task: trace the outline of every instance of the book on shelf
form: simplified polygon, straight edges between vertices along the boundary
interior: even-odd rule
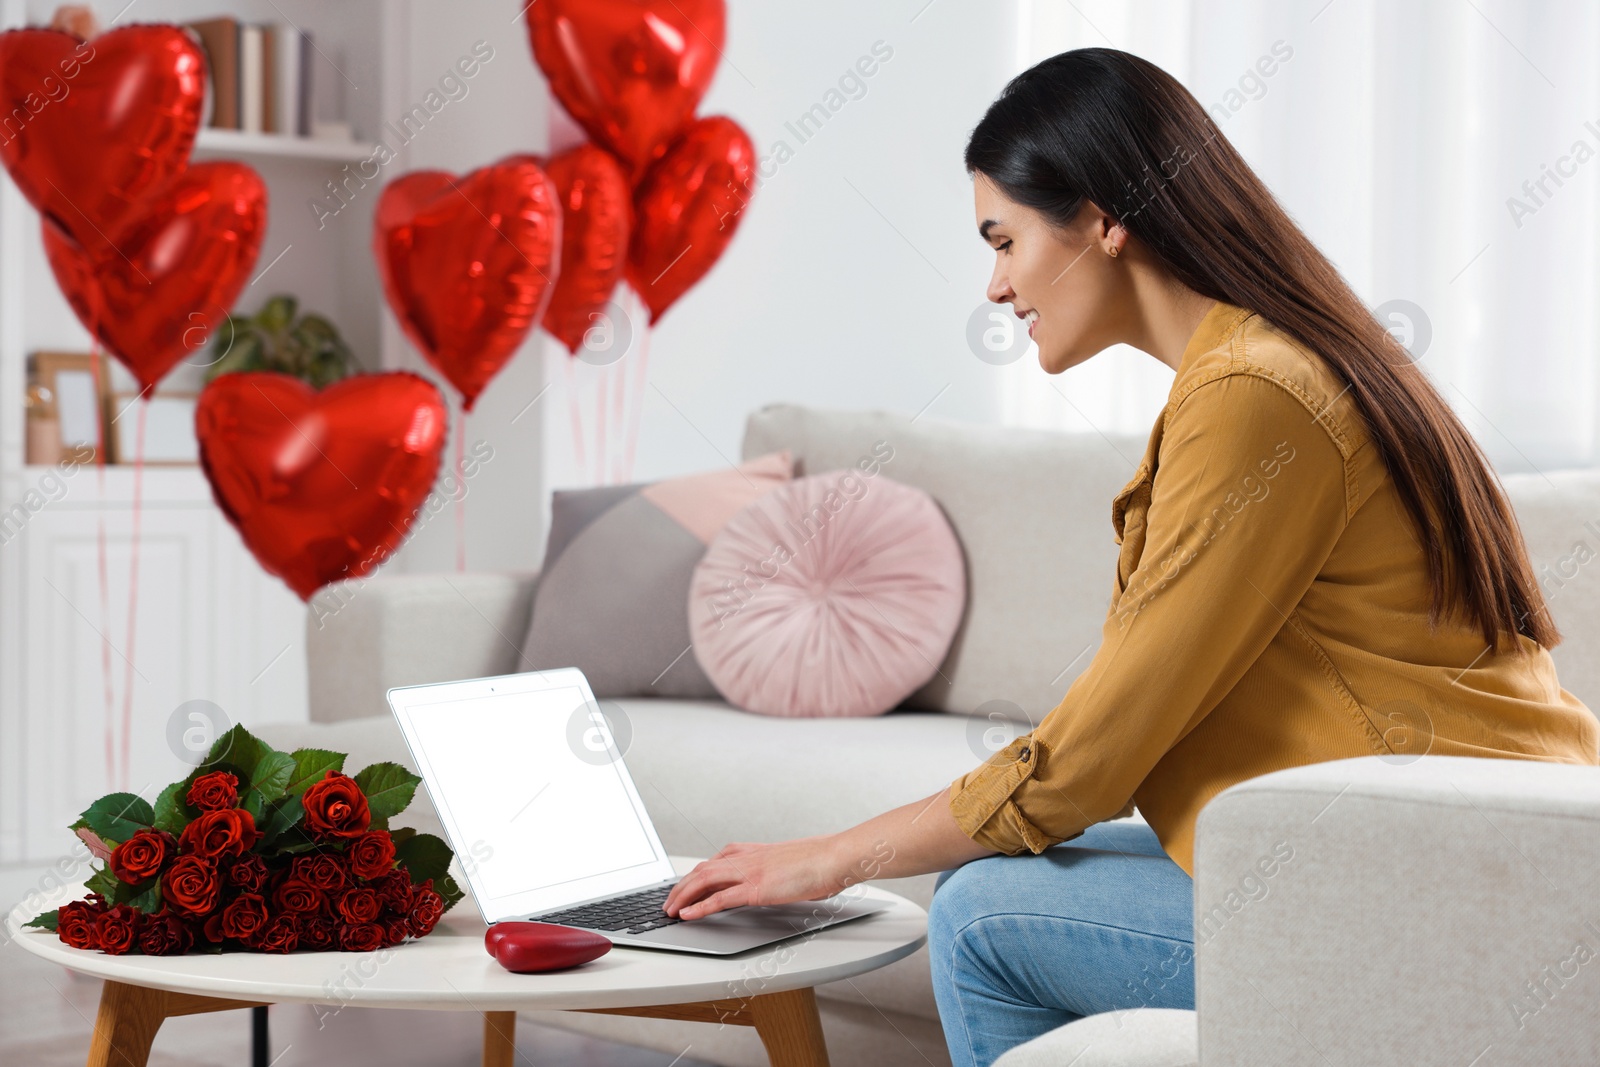
[[[310,137],[313,131],[311,35],[288,23],[250,24],[227,16],[187,24],[206,54],[210,74],[211,96],[207,125],[214,128]]]

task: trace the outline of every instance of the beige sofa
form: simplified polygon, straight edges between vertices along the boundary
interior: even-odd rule
[[[1437,757],[1404,768],[1375,758],[1291,770],[1243,784],[1214,800],[1201,819],[1197,852],[1197,914],[1228,898],[1262,844],[1287,834],[1303,846],[1270,896],[1199,947],[1199,1014],[1144,1011],[1085,1020],[1011,1054],[1019,1065],[1195,1063],[1197,1041],[1207,1063],[1398,1062],[1355,1053],[1376,1041],[1351,1035],[1372,1025],[1399,1039],[1438,1032],[1451,1050],[1490,1034],[1488,1004],[1461,998],[1485,963],[1501,969],[1481,982],[1509,996],[1546,961],[1566,957],[1587,913],[1561,911],[1555,893],[1518,852],[1522,833],[1566,894],[1597,885],[1593,825],[1600,816],[1599,770],[1486,759],[1439,771]],[[1142,453],[1143,439],[1047,433],[877,412],[837,412],[777,404],[750,414],[744,434],[743,458],[789,447],[807,474],[853,465],[883,440],[894,450],[882,473],[930,492],[946,510],[967,552],[970,603],[940,672],[899,710],[868,720],[781,720],[746,714],[720,701],[618,699],[606,707],[628,719],[627,763],[670,852],[706,855],[730,840],[774,840],[831,831],[932,793],[1053,708],[1092,656],[1112,586],[1115,552],[1108,509]],[[352,752],[354,762],[408,758],[383,698],[386,687],[552,666],[519,662],[536,575],[444,574],[374,579],[323,595],[308,618],[312,723],[262,730],[279,747],[310,744]],[[1600,476],[1586,471],[1506,479],[1568,642],[1555,652],[1565,686],[1600,708],[1600,579],[1572,557],[1578,541],[1600,548]],[[835,1067],[948,1063],[923,951],[889,968],[817,991]],[[602,1016],[538,1014],[539,1020],[677,1053],[692,1042],[694,1058],[735,1066],[767,1062],[753,1032],[740,1028]],[[1518,1031],[1526,1048],[1548,1048],[1525,1036],[1535,1025],[1597,1037],[1594,985],[1550,1004]],[[883,883],[927,906],[934,877]],[[1434,985],[1400,983],[1425,963],[1439,970]],[[416,806],[417,822],[437,822],[424,797]],[[1447,928],[1477,932],[1472,943],[1444,935]],[[1319,1044],[1307,1060],[1297,1030]],[[1591,945],[1600,951],[1600,910]],[[1335,796],[1328,818],[1312,819]]]

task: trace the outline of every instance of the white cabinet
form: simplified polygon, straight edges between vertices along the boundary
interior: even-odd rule
[[[186,771],[168,743],[168,720],[185,701],[210,700],[233,722],[250,724],[306,718],[305,608],[278,579],[265,575],[212,501],[210,489],[199,469],[148,467],[143,474],[138,540],[137,614],[129,628],[134,468],[79,468],[62,493],[27,494],[48,484],[49,468],[24,467],[22,405],[26,355],[37,350],[88,351],[89,338],[60,296],[43,255],[37,215],[6,176],[0,178],[0,865],[52,862],[73,847],[64,827],[94,798],[124,788],[147,796]],[[384,314],[367,247],[375,192],[340,225],[317,230],[309,206],[352,161],[367,158],[372,147],[207,130],[196,145],[195,159],[239,158],[255,167],[268,185],[268,224],[255,277],[235,309],[250,315],[271,295],[286,292],[335,321],[367,370],[387,365],[380,325]],[[145,0],[130,16],[140,22],[184,22],[226,14],[251,22],[291,21],[314,34],[319,118],[345,117],[369,141],[399,102],[391,99],[393,73],[405,63],[409,3],[373,0]],[[49,0],[0,0],[0,28],[48,22],[55,4]],[[203,385],[201,359],[181,363],[162,384],[162,390],[195,392]],[[119,2],[91,3],[104,25],[130,17]],[[6,521],[21,504],[25,519],[20,535]],[[113,388],[128,389],[132,380],[115,367]]]
[[[97,470],[85,467],[72,476],[63,495],[34,511],[4,548],[14,565],[14,582],[0,596],[7,620],[21,620],[14,675],[6,688],[17,697],[0,703],[0,742],[24,784],[16,805],[0,806],[7,862],[50,860],[63,852],[63,829],[88,802],[105,792],[125,789],[149,797],[187,770],[172,746],[170,723],[179,706],[194,700],[212,701],[232,723],[305,719],[304,606],[283,584],[260,571],[209,497],[209,490],[198,470],[148,470],[135,545],[130,469],[108,469],[102,493]],[[129,618],[130,593],[137,611]],[[34,485],[43,472],[29,471]]]
[[[163,785],[183,771],[166,740],[167,719],[185,700],[212,700],[236,723],[303,720],[306,716],[305,607],[280,581],[264,574],[214,504],[200,470],[148,467],[143,474],[131,727],[124,720],[133,468],[82,469],[64,495],[28,512],[22,534],[8,538],[4,519],[48,473],[23,464],[25,356],[39,350],[88,351],[90,340],[58,292],[41,249],[39,217],[0,173],[0,866],[54,861],[73,845],[64,828],[76,813],[105,791]],[[346,117],[367,147],[214,131],[201,134],[195,159],[238,158],[256,168],[268,185],[268,224],[255,277],[235,309],[249,315],[274,293],[288,293],[335,321],[365,370],[408,369],[428,373],[384,309],[370,250],[372,213],[382,184],[410,169],[428,166],[463,172],[515,151],[544,152],[549,99],[529,53],[525,24],[498,0],[339,0],[144,0],[130,13],[122,0],[90,0],[101,21],[183,22],[225,14],[254,22],[292,21],[315,37],[323,118]],[[532,340],[472,416],[469,439],[492,442],[496,461],[474,485],[467,525],[471,567],[525,566],[540,540],[542,408],[537,343]],[[406,141],[374,182],[351,178],[392,123],[435,90],[440,77],[481,40],[492,42],[495,58],[473,82],[471,99],[450,104],[413,143]],[[435,520],[389,565],[403,571],[454,566],[455,523]],[[54,0],[0,0],[0,28],[49,22]],[[202,368],[184,363],[161,383],[165,391],[198,391]],[[340,187],[351,201],[334,219],[322,219],[315,206]],[[105,522],[106,608],[101,603],[99,528]],[[103,633],[112,643],[109,715]],[[118,367],[113,385],[126,390],[132,380]],[[122,738],[128,745],[126,781],[122,777]],[[463,424],[452,396],[452,430]]]

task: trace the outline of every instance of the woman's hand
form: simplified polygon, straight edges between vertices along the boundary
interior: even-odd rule
[[[772,905],[825,898],[846,889],[844,866],[838,862],[838,838],[833,834],[769,844],[735,843],[725,847],[713,857],[698,864],[675,885],[663,905],[666,914],[686,920],[697,919],[724,909],[748,905]]]
[[[942,871],[995,852],[974,842],[958,825],[950,811],[948,788],[925,799],[899,807],[842,832],[770,844],[734,843],[722,849],[714,858],[701,862],[675,885],[662,906],[669,916],[692,920],[729,908],[747,905],[771,905],[826,898],[861,882],[881,878],[897,878]]]

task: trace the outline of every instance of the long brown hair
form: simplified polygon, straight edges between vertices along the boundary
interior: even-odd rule
[[[1254,311],[1322,359],[1345,380],[1416,530],[1426,558],[1432,594],[1430,622],[1454,613],[1479,628],[1491,648],[1500,648],[1506,633],[1523,634],[1548,648],[1561,640],[1533,572],[1515,516],[1487,459],[1459,419],[1393,335],[1368,310],[1325,256],[1305,236],[1196,100],[1177,80],[1147,60],[1109,48],[1085,48],[1054,55],[1012,79],[972,132],[965,153],[966,169],[991,179],[1011,200],[1038,210],[1056,225],[1066,227],[1086,199],[1111,215],[1150,249],[1177,280],[1202,295]]]

